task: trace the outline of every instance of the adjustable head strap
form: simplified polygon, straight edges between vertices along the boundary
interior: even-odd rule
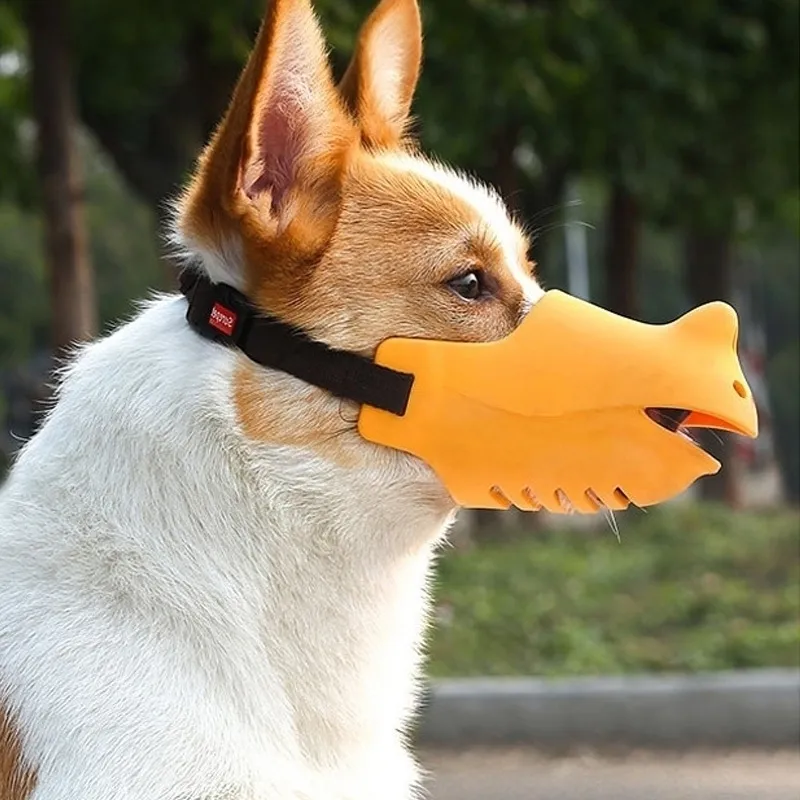
[[[187,320],[199,334],[214,341],[238,348],[254,362],[292,375],[308,383],[328,391],[335,396],[380,409],[402,417],[405,413],[415,376],[379,365],[359,354],[332,348],[321,342],[311,339],[305,332],[256,309],[241,292],[225,284],[215,284],[197,272],[184,270],[180,277],[180,289],[189,301]]]

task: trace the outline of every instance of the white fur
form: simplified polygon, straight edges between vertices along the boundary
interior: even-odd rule
[[[243,257],[241,239],[237,236],[230,236],[222,241],[215,243],[215,249],[187,234],[182,223],[181,214],[183,197],[163,203],[163,209],[167,223],[164,230],[163,241],[167,253],[174,262],[182,267],[191,266],[200,260],[206,275],[215,283],[224,283],[244,291],[244,278],[241,268]]]
[[[400,152],[385,152],[377,156],[388,167],[414,174],[444,189],[470,206],[477,212],[501,247],[507,268],[522,290],[529,309],[543,296],[543,290],[525,269],[521,263],[519,249],[520,235],[509,216],[508,210],[501,198],[492,188],[483,185],[444,165],[427,159]]]
[[[234,372],[245,356],[202,339],[187,327],[184,298],[163,296],[110,336],[84,349],[63,380],[59,400],[41,431],[25,447],[0,495],[0,706],[13,714],[26,763],[37,775],[32,800],[407,800],[414,794],[418,772],[403,736],[413,712],[420,645],[427,613],[427,581],[435,550],[452,518],[451,501],[431,471],[417,460],[353,437],[356,466],[339,466],[306,449],[255,443],[242,432],[233,398]],[[518,234],[496,195],[430,161],[386,154],[386,167],[411,170],[473,205],[503,248],[508,267],[532,305],[543,293],[521,266]],[[241,275],[239,245],[231,240],[214,253],[176,235],[172,243],[203,259],[208,275],[237,285]],[[264,369],[263,384],[273,406],[300,407],[308,386]],[[290,80],[293,96],[306,97]]]
[[[33,800],[390,800],[410,797],[417,772],[400,736],[413,706],[418,646],[426,610],[426,583],[433,552],[452,514],[430,471],[408,457],[370,445],[365,467],[344,469],[300,450],[254,444],[239,430],[231,395],[232,375],[239,354],[200,339],[186,324],[183,298],[161,298],[109,337],[84,349],[64,381],[60,399],[42,430],[27,444],[0,496],[0,700],[16,714],[26,761],[39,775]],[[302,391],[294,379],[275,376],[277,391]]]

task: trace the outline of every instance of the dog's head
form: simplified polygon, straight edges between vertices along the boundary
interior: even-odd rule
[[[196,173],[179,204],[178,229],[181,241],[201,256],[212,278],[237,285],[259,307],[334,346],[369,354],[387,337],[401,336],[463,341],[484,341],[507,336],[541,294],[528,259],[528,243],[495,192],[421,155],[407,136],[412,100],[421,66],[421,24],[417,0],[382,0],[362,28],[351,64],[337,87],[328,64],[324,40],[309,0],[272,0],[254,49],[237,86],[228,111],[198,163]],[[237,402],[241,419],[254,437],[311,445],[326,426],[306,412],[287,419],[286,409],[267,408],[256,366],[248,365],[237,378]],[[306,398],[313,404],[319,391]]]

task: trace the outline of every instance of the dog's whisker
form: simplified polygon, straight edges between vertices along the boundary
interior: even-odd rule
[[[603,504],[603,513],[607,523],[608,523],[612,530],[618,543],[621,544],[621,537],[619,527],[613,511],[614,510]]]
[[[347,434],[352,433],[356,431],[355,425],[350,425],[350,426],[333,431],[326,436],[320,440],[324,443],[328,443],[333,441]]]
[[[348,405],[345,401],[341,401],[338,406],[338,415],[341,420],[345,423],[351,426],[357,425],[358,419],[358,415],[357,412],[353,418],[348,418],[345,412],[350,409]]]
[[[572,221],[563,221],[550,223],[533,229],[530,236],[535,239],[540,237],[555,230],[572,227],[582,227],[590,230],[594,230],[595,226],[587,222],[574,220]]]
[[[583,205],[584,201],[580,199],[573,199],[571,200],[555,204],[543,208],[529,216],[526,223],[534,222],[547,216],[569,208]]]

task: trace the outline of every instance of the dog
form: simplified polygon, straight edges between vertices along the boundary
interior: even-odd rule
[[[41,428],[21,450],[0,496],[0,796],[5,800],[396,800],[421,796],[421,773],[407,742],[417,703],[432,566],[457,509],[433,470],[413,456],[365,441],[357,431],[358,405],[197,333],[187,321],[187,297],[158,295],[109,335],[79,349],[62,373],[57,398]],[[499,339],[514,330],[541,296],[524,233],[494,191],[422,154],[409,134],[411,106],[421,64],[421,20],[416,0],[382,0],[363,24],[350,65],[338,85],[331,72],[322,31],[309,0],[272,0],[228,108],[175,204],[171,236],[192,275],[239,290],[255,307],[326,345],[371,358],[380,342],[392,335],[475,342]]]

